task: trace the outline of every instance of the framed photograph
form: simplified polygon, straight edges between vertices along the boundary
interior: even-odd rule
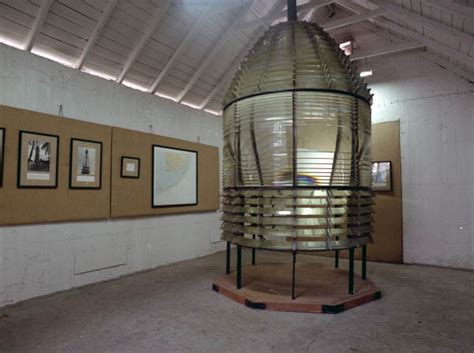
[[[392,178],[391,161],[376,161],[372,163],[372,190],[377,191],[392,191]]]
[[[72,138],[70,144],[70,181],[69,185],[71,189],[101,189],[102,165],[102,142],[77,139]]]
[[[0,128],[0,187],[4,186],[3,185],[3,178],[4,160],[5,140],[5,131],[7,131],[3,128]]]
[[[198,205],[198,155],[197,151],[186,150],[157,145],[152,145],[152,208],[162,207],[185,206]]]
[[[140,174],[140,160],[139,158],[123,156],[121,158],[121,177],[124,178],[139,178]]]
[[[23,131],[19,131],[19,138],[18,170],[17,181],[18,188],[56,188],[58,178],[59,136],[33,132]]]

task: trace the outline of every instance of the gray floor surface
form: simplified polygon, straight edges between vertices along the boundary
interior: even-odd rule
[[[33,300],[0,310],[0,353],[56,352],[105,353],[137,352],[336,352],[474,352],[474,272],[421,266],[369,263],[369,276],[383,291],[382,299],[339,314],[302,314],[251,310],[211,291],[212,280],[222,273],[224,265],[224,252],[210,256],[159,268],[155,270]],[[257,261],[292,261],[288,254],[258,253]],[[329,259],[300,255],[299,261],[333,261]]]

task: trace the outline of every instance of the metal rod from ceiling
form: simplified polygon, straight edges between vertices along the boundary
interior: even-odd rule
[[[297,1],[295,0],[287,0],[287,10],[288,12],[287,17],[288,21],[297,21]]]

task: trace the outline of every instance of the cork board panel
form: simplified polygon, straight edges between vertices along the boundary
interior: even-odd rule
[[[372,157],[373,161],[392,161],[392,191],[388,192],[375,192],[374,221],[374,244],[369,245],[367,253],[369,260],[398,263],[403,263],[402,250],[402,194],[401,171],[400,132],[400,126],[399,121],[393,122],[381,123],[372,125]]]
[[[372,125],[372,161],[391,161],[392,167],[392,191],[381,191],[374,192],[374,235],[373,233],[374,243],[367,246],[367,256],[369,261],[374,261],[396,263],[403,263],[402,230],[402,194],[401,171],[400,132],[400,126],[399,121],[393,122],[381,123]],[[340,251],[340,257],[344,258],[348,257],[347,251]],[[317,255],[334,256],[334,252],[324,252]],[[355,254],[356,259],[360,259],[360,249],[356,249]]]
[[[210,211],[217,210],[219,206],[219,156],[217,147],[150,134],[119,128],[113,128],[112,135],[112,184],[111,207],[111,217],[128,217]],[[152,208],[152,145],[158,145],[187,150],[198,151],[198,205]],[[140,177],[137,179],[121,177],[122,157],[140,158]]]
[[[111,139],[112,127],[89,123],[0,105],[0,128],[5,128],[5,152],[3,185],[0,189],[0,225],[7,225],[100,219],[108,218],[110,214],[110,171]],[[19,141],[19,130],[55,135],[59,136],[57,188],[17,188]],[[70,142],[71,138],[101,141],[103,145],[102,186],[100,190],[69,190],[69,174]]]

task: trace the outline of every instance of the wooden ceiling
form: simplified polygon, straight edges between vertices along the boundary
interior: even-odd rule
[[[284,0],[1,0],[0,5],[0,42],[43,56],[79,70],[200,109],[219,114],[221,109],[223,94],[236,69],[256,39],[271,25],[286,18]],[[299,18],[317,22],[339,41],[355,40],[357,47],[352,60],[368,60],[372,57],[411,50],[424,50],[429,54],[429,58],[474,83],[474,0],[298,0]]]

